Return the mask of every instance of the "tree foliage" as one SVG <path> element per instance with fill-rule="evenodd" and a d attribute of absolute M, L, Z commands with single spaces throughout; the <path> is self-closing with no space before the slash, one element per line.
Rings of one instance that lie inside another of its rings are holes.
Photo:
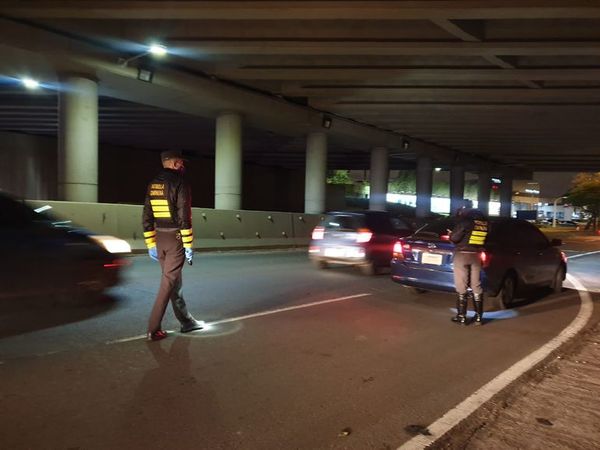
<path fill-rule="evenodd" d="M 575 206 L 583 207 L 586 211 L 592 215 L 593 221 L 595 224 L 600 213 L 600 172 L 596 172 L 594 173 L 580 173 L 575 176 L 572 182 L 572 186 L 566 196 L 565 201 Z"/>

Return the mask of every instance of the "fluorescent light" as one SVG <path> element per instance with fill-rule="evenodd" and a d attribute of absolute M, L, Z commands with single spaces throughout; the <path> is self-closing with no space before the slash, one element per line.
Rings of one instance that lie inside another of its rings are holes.
<path fill-rule="evenodd" d="M 29 78 L 22 78 L 21 81 L 24 86 L 28 89 L 35 89 L 39 88 L 39 82 L 36 80 Z"/>
<path fill-rule="evenodd" d="M 440 167 L 436 167 L 435 170 L 437 172 L 439 172 L 443 169 Z"/>
<path fill-rule="evenodd" d="M 163 56 L 167 54 L 167 47 L 164 45 L 155 43 L 150 45 L 149 49 L 149 53 L 150 53 L 156 56 Z"/>
<path fill-rule="evenodd" d="M 123 253 L 130 253 L 131 249 L 130 245 L 124 240 L 111 236 L 91 235 L 90 237 L 99 244 L 103 246 L 107 251 L 114 254 Z"/>

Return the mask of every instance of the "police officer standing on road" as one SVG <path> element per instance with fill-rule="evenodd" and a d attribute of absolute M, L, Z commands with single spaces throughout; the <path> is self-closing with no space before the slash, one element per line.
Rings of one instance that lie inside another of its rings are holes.
<path fill-rule="evenodd" d="M 143 212 L 143 220 L 144 236 L 150 257 L 160 262 L 162 273 L 160 286 L 148 323 L 148 339 L 154 341 L 166 338 L 168 334 L 162 328 L 161 324 L 168 302 L 171 301 L 175 315 L 181 324 L 181 333 L 202 329 L 205 323 L 195 320 L 189 312 L 182 296 L 182 278 L 181 271 L 186 260 L 191 266 L 193 257 L 193 237 L 191 211 L 191 194 L 190 189 L 183 176 L 185 161 L 180 151 L 173 150 L 161 152 L 163 168 L 149 184 L 147 188 Z"/>
<path fill-rule="evenodd" d="M 468 300 L 467 295 L 469 284 L 472 291 L 475 311 L 475 325 L 481 325 L 483 313 L 483 290 L 481 284 L 480 275 L 482 266 L 481 253 L 488 231 L 488 222 L 485 216 L 481 211 L 463 206 L 457 213 L 458 221 L 450 234 L 450 239 L 455 245 L 453 260 L 455 288 L 458 294 L 456 316 L 451 319 L 455 322 L 466 325 L 467 304 Z"/>

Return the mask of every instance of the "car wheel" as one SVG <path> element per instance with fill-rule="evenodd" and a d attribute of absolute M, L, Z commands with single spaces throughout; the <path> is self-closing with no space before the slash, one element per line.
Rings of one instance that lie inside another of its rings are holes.
<path fill-rule="evenodd" d="M 377 272 L 377 268 L 374 262 L 373 261 L 369 261 L 359 266 L 361 271 L 363 275 L 367 276 L 371 276 L 376 274 Z"/>
<path fill-rule="evenodd" d="M 415 287 L 411 287 L 410 290 L 413 294 L 418 295 L 419 295 L 429 292 L 425 289 Z"/>
<path fill-rule="evenodd" d="M 499 309 L 505 309 L 510 308 L 514 300 L 515 295 L 516 291 L 516 280 L 514 274 L 507 274 L 502 283 L 502 285 L 496 297 L 497 303 Z"/>
<path fill-rule="evenodd" d="M 552 292 L 557 294 L 562 292 L 563 285 L 563 281 L 565 277 L 565 267 L 561 265 L 557 270 L 553 281 L 551 285 L 551 289 L 554 291 Z"/>
<path fill-rule="evenodd" d="M 329 268 L 329 264 L 327 261 L 320 259 L 315 259 L 313 262 L 314 266 L 318 269 L 327 269 Z"/>

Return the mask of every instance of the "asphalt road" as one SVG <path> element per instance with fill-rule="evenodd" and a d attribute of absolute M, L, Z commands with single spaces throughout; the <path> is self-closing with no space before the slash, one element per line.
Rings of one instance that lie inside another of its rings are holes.
<path fill-rule="evenodd" d="M 206 254 L 197 255 L 194 266 L 185 268 L 184 289 L 190 310 L 198 317 L 213 323 L 207 330 L 189 335 L 174 334 L 158 344 L 140 340 L 158 283 L 159 267 L 146 257 L 135 257 L 123 283 L 95 305 L 67 308 L 45 307 L 6 310 L 0 317 L 0 405 L 5 413 L 0 428 L 4 448 L 166 448 L 247 449 L 396 448 L 491 379 L 557 335 L 578 314 L 579 295 L 573 290 L 522 301 L 506 312 L 488 312 L 485 327 L 459 327 L 449 321 L 455 301 L 453 295 L 433 293 L 416 295 L 390 281 L 389 276 L 365 277 L 349 267 L 322 271 L 312 268 L 303 252 Z M 569 272 L 593 284 L 600 253 L 572 259 Z M 570 256 L 595 249 L 596 243 L 567 244 Z M 177 331 L 177 324 L 169 310 L 163 326 Z"/>

